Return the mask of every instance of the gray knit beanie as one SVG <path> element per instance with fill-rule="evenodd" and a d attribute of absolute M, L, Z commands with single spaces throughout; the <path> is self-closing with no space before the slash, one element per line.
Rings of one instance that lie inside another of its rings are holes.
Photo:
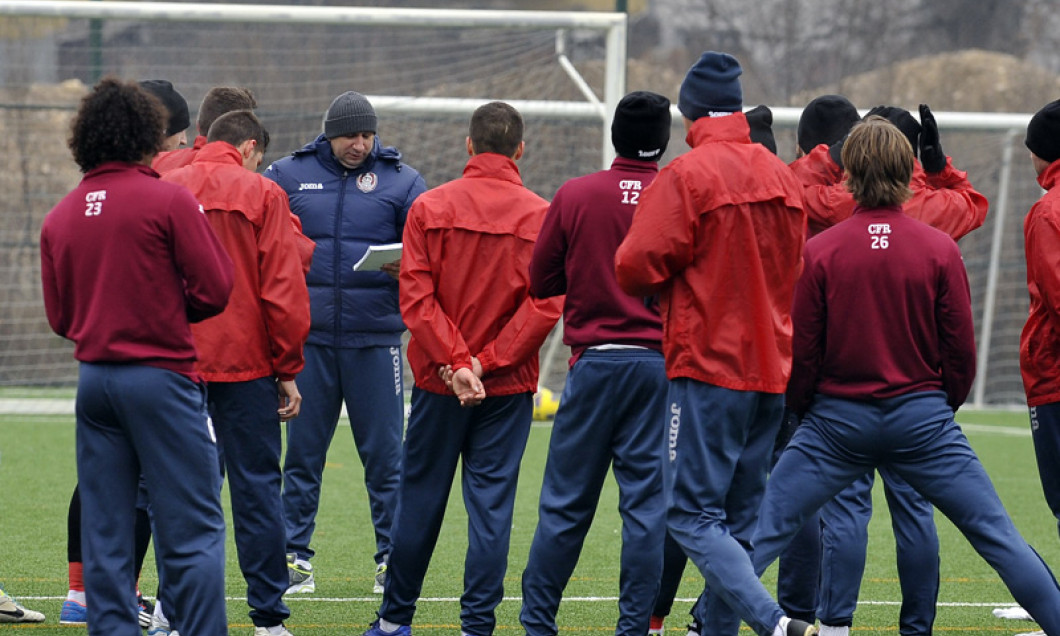
<path fill-rule="evenodd" d="M 329 107 L 325 117 L 324 126 L 324 135 L 328 139 L 350 135 L 362 132 L 377 133 L 377 116 L 370 102 L 362 95 L 353 91 L 348 91 L 335 98 Z"/>

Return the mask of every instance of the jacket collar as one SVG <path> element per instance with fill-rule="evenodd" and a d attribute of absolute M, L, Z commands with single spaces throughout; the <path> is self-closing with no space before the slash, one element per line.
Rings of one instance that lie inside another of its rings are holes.
<path fill-rule="evenodd" d="M 612 162 L 611 169 L 620 169 L 628 171 L 638 171 L 656 173 L 658 172 L 658 162 L 654 161 L 644 161 L 617 156 Z"/>
<path fill-rule="evenodd" d="M 225 141 L 214 141 L 203 146 L 193 159 L 192 163 L 197 164 L 205 162 L 235 164 L 243 167 L 243 157 L 238 148 Z"/>
<path fill-rule="evenodd" d="M 495 153 L 481 153 L 470 157 L 463 171 L 463 176 L 467 178 L 491 178 L 505 180 L 520 186 L 524 185 L 514 159 Z"/>
<path fill-rule="evenodd" d="M 1038 175 L 1037 180 L 1043 189 L 1050 190 L 1060 182 L 1060 160 L 1058 160 L 1053 162 L 1044 170 Z"/>
<path fill-rule="evenodd" d="M 316 138 L 291 154 L 295 156 L 314 155 L 323 167 L 336 174 L 341 175 L 347 172 L 358 174 L 369 171 L 375 166 L 376 162 L 386 162 L 394 164 L 400 171 L 402 155 L 399 150 L 391 146 L 382 146 L 378 135 L 376 135 L 371 153 L 360 166 L 352 170 L 347 169 L 334 157 L 329 140 L 322 133 Z"/>
<path fill-rule="evenodd" d="M 705 143 L 722 142 L 751 143 L 749 126 L 745 116 L 741 111 L 722 117 L 702 117 L 692 123 L 686 136 L 686 141 L 690 147 L 696 147 Z"/>
<path fill-rule="evenodd" d="M 860 205 L 855 205 L 853 212 L 854 215 L 861 213 L 891 213 L 900 215 L 904 214 L 902 205 L 897 205 L 873 207 L 864 207 Z"/>
<path fill-rule="evenodd" d="M 83 179 L 87 179 L 97 177 L 105 174 L 134 171 L 139 172 L 145 175 L 158 178 L 159 174 L 149 166 L 142 164 L 127 162 L 113 161 L 104 163 L 89 171 L 84 175 Z"/>

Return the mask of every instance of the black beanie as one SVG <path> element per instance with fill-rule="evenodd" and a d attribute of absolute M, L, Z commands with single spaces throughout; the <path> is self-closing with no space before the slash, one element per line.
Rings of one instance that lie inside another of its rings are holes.
<path fill-rule="evenodd" d="M 918 157 L 919 138 L 922 128 L 919 122 L 912 116 L 910 112 L 900 107 L 892 106 L 877 106 L 870 110 L 866 116 L 877 115 L 883 117 L 888 120 L 897 127 L 905 135 L 911 146 L 914 157 Z"/>
<path fill-rule="evenodd" d="M 823 144 L 830 146 L 842 139 L 861 118 L 856 108 L 847 98 L 840 95 L 829 94 L 817 97 L 807 104 L 800 117 L 797 132 L 797 143 L 804 153 L 808 153 L 818 145 Z"/>
<path fill-rule="evenodd" d="M 752 142 L 758 143 L 764 146 L 774 154 L 777 154 L 777 148 L 774 135 L 772 129 L 773 118 L 771 110 L 766 105 L 760 105 L 745 112 L 745 116 L 748 122 L 750 130 L 750 138 Z"/>
<path fill-rule="evenodd" d="M 645 91 L 634 91 L 623 97 L 617 105 L 611 127 L 612 142 L 618 155 L 625 158 L 647 161 L 659 161 L 665 151 L 670 137 L 671 125 L 670 101 L 666 97 L 656 93 Z"/>
<path fill-rule="evenodd" d="M 330 139 L 364 132 L 377 133 L 377 116 L 370 102 L 362 94 L 352 91 L 347 91 L 334 99 L 325 115 L 324 128 L 325 138 Z"/>
<path fill-rule="evenodd" d="M 1060 159 L 1060 99 L 1048 104 L 1038 111 L 1031 119 L 1028 125 L 1025 145 L 1035 155 L 1045 161 L 1051 163 Z"/>
<path fill-rule="evenodd" d="M 140 81 L 139 85 L 162 102 L 166 109 L 168 115 L 165 136 L 169 137 L 187 129 L 190 125 L 189 109 L 186 100 L 173 86 L 168 80 L 153 79 Z"/>
<path fill-rule="evenodd" d="M 736 112 L 742 109 L 742 88 L 739 80 L 742 70 L 738 61 L 730 54 L 708 51 L 703 53 L 697 62 L 688 70 L 680 88 L 678 107 L 683 116 L 694 121 L 713 112 Z"/>

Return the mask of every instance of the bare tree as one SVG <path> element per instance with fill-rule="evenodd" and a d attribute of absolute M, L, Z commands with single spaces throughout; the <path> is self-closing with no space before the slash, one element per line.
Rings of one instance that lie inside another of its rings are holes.
<path fill-rule="evenodd" d="M 1001 0 L 934 0 L 921 3 L 919 24 L 918 53 L 931 53 L 972 48 L 986 49 L 1021 56 L 1025 53 L 1028 43 L 1022 29 L 1029 3 L 1025 1 Z M 1051 10 L 1056 11 L 1055 1 Z"/>
<path fill-rule="evenodd" d="M 704 49 L 726 50 L 738 56 L 748 71 L 744 88 L 749 98 L 774 103 L 787 103 L 793 95 L 818 86 L 840 85 L 845 77 L 920 56 L 973 48 L 981 48 L 1031 59 L 1049 68 L 1060 70 L 1060 17 L 1055 0 L 816 0 L 811 2 L 804 0 L 652 0 L 651 15 L 659 25 L 661 50 L 682 51 L 688 59 Z"/>

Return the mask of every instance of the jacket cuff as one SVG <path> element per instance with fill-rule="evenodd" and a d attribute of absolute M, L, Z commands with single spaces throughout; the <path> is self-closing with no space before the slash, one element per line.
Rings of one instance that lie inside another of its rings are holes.
<path fill-rule="evenodd" d="M 475 356 L 479 361 L 482 368 L 483 378 L 497 367 L 497 362 L 493 354 L 488 350 L 484 350 Z"/>
<path fill-rule="evenodd" d="M 967 173 L 956 168 L 952 163 L 952 159 L 947 155 L 946 164 L 942 170 L 936 173 L 924 172 L 927 184 L 932 187 L 938 189 L 949 189 L 961 185 L 967 181 Z"/>

